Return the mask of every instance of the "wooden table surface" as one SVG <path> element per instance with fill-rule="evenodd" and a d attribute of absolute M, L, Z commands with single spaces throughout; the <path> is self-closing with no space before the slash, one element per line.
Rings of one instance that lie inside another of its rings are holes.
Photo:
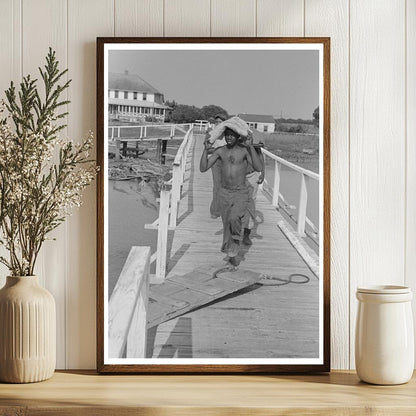
<path fill-rule="evenodd" d="M 334 372 L 322 375 L 228 376 L 220 376 L 122 375 L 98 375 L 92 371 L 56 372 L 51 379 L 40 383 L 16 385 L 0 383 L 0 415 L 113 415 L 122 416 L 131 414 L 148 416 L 171 415 L 179 416 L 194 415 L 265 415 L 376 415 L 416 415 L 416 376 L 407 384 L 395 386 L 377 386 L 361 383 L 354 372 Z"/>

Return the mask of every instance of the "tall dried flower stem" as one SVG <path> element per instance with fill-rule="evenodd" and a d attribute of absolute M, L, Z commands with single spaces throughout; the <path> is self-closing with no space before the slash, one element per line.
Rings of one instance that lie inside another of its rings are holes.
<path fill-rule="evenodd" d="M 43 97 L 38 91 L 36 79 L 31 79 L 30 75 L 23 78 L 18 92 L 12 82 L 6 93 L 7 102 L 0 105 L 0 243 L 9 251 L 9 259 L 0 256 L 0 262 L 8 267 L 12 275 L 33 275 L 35 265 L 41 248 L 49 233 L 61 224 L 74 206 L 80 206 L 82 190 L 95 178 L 96 168 L 94 161 L 89 158 L 89 152 L 92 148 L 93 138 L 91 133 L 82 143 L 77 145 L 59 138 L 59 132 L 67 126 L 61 121 L 68 113 L 60 110 L 70 102 L 59 98 L 68 87 L 71 81 L 61 82 L 68 70 L 60 71 L 54 50 L 49 49 L 44 69 L 39 68 L 44 88 Z"/>

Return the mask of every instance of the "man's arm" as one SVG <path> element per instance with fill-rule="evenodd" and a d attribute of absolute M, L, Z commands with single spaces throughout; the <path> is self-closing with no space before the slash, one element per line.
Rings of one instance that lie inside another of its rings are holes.
<path fill-rule="evenodd" d="M 204 140 L 204 145 L 207 150 L 208 154 L 208 155 L 212 154 L 214 150 L 213 146 L 210 142 L 209 140 L 211 136 L 210 135 L 210 131 L 213 129 L 210 129 L 206 132 Z"/>
<path fill-rule="evenodd" d="M 258 172 L 262 172 L 264 168 L 264 163 L 263 165 L 262 161 L 252 145 L 250 144 L 244 144 L 247 150 L 248 154 L 249 157 L 247 158 L 249 162 L 253 167 L 254 170 Z"/>
<path fill-rule="evenodd" d="M 208 150 L 206 145 L 205 147 L 201 157 L 200 164 L 200 170 L 201 172 L 205 172 L 213 166 L 220 156 L 219 155 L 219 151 L 215 150 L 212 155 L 208 158 Z"/>
<path fill-rule="evenodd" d="M 257 151 L 255 148 L 256 152 L 259 156 L 260 160 L 262 164 L 262 170 L 260 171 L 261 173 L 257 182 L 259 184 L 263 183 L 265 176 L 265 162 L 263 153 L 260 148 L 260 155 Z"/>
<path fill-rule="evenodd" d="M 241 145 L 247 149 L 247 157 L 248 163 L 252 165 L 253 169 L 258 172 L 262 172 L 264 177 L 264 164 L 262 160 L 258 154 L 257 153 L 253 146 L 253 135 L 251 131 L 249 131 L 246 139 L 242 143 L 241 141 Z"/>

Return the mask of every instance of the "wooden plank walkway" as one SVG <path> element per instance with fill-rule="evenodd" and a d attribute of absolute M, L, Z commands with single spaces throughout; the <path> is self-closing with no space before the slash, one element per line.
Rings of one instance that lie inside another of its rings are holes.
<path fill-rule="evenodd" d="M 220 300 L 149 329 L 147 357 L 172 358 L 318 358 L 319 298 L 319 281 L 277 226 L 283 218 L 260 190 L 257 196 L 256 209 L 263 220 L 252 232 L 253 246 L 242 246 L 240 252 L 242 260 L 236 273 L 245 270 L 272 276 L 277 280 L 262 280 L 268 285 L 255 285 Z M 203 135 L 196 135 L 188 159 L 187 172 L 178 216 L 179 220 L 168 250 L 168 277 L 175 275 L 189 275 L 199 267 L 217 266 L 219 270 L 226 265 L 225 256 L 220 250 L 222 239 L 222 223 L 220 218 L 211 219 L 209 209 L 212 197 L 212 172 L 199 172 L 199 162 L 203 147 Z"/>
<path fill-rule="evenodd" d="M 215 273 L 215 266 L 213 267 L 200 267 L 189 273 L 184 275 L 171 275 L 165 280 L 163 284 L 153 285 L 149 294 L 149 310 L 148 314 L 147 329 L 160 324 L 177 316 L 181 316 L 190 311 L 213 302 L 233 293 L 246 288 L 262 280 L 262 274 L 249 271 L 235 273 L 234 271 L 227 271 L 219 273 Z"/>

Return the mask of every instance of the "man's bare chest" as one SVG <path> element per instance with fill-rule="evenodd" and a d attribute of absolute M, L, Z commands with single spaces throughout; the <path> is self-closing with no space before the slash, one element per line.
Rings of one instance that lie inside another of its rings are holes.
<path fill-rule="evenodd" d="M 225 163 L 228 163 L 234 165 L 239 165 L 245 162 L 245 152 L 240 149 L 225 149 L 225 151 L 222 158 Z"/>

